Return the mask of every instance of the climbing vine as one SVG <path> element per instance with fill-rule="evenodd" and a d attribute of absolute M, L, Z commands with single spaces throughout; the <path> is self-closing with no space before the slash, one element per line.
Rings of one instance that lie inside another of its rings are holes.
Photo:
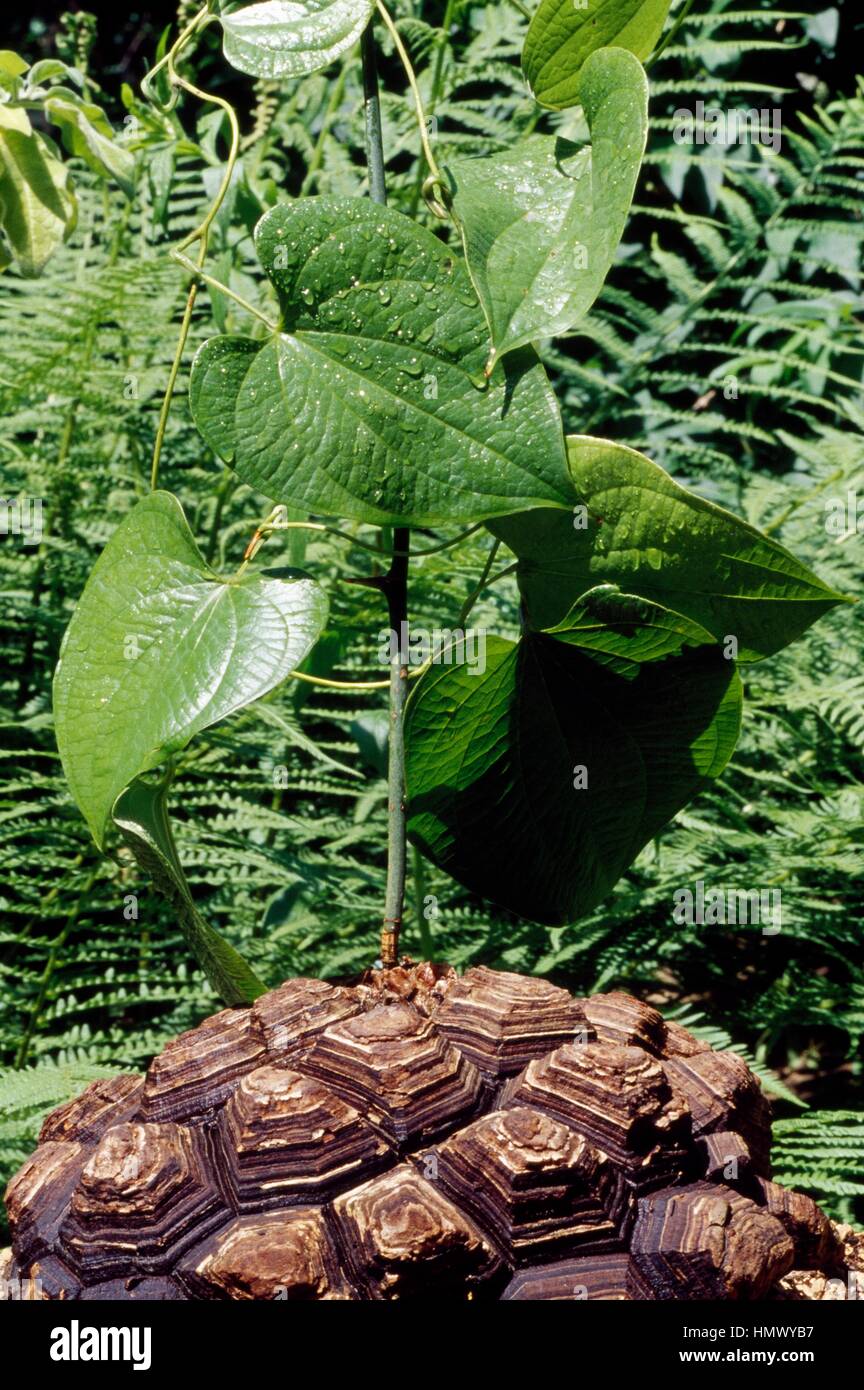
<path fill-rule="evenodd" d="M 65 637 L 54 685 L 55 728 L 69 787 L 100 849 L 115 829 L 173 905 L 193 950 L 217 991 L 229 1003 L 251 1000 L 265 986 L 196 911 L 172 837 L 167 805 L 177 759 L 195 734 L 265 696 L 285 679 L 322 680 L 303 668 L 328 621 L 328 596 L 314 576 L 269 563 L 268 537 L 303 525 L 350 534 L 387 564 L 363 580 L 386 599 L 389 626 L 388 865 L 381 939 L 382 964 L 398 959 L 408 837 L 418 851 L 472 890 L 530 920 L 561 926 L 592 910 L 662 827 L 723 770 L 736 744 L 743 709 L 738 664 L 770 658 L 843 598 L 767 534 L 680 486 L 644 455 L 613 441 L 564 432 L 560 407 L 535 345 L 579 327 L 601 291 L 626 225 L 647 140 L 649 87 L 644 66 L 662 45 L 669 0 L 617 0 L 602 7 L 598 23 L 564 0 L 542 0 L 527 31 L 522 67 L 538 105 L 576 116 L 571 135 L 534 134 L 495 154 L 438 162 L 423 98 L 398 26 L 383 4 L 367 0 L 304 0 L 303 4 L 206 5 L 185 26 L 142 85 L 145 99 L 166 116 L 182 94 L 222 112 L 230 143 L 218 189 L 201 221 L 170 252 L 190 284 L 153 446 L 151 488 L 113 535 L 93 570 Z M 209 234 L 231 186 L 241 140 L 231 102 L 190 82 L 182 68 L 205 30 L 217 24 L 226 62 L 261 83 L 291 83 L 338 60 L 362 64 L 369 197 L 305 196 L 275 204 L 255 227 L 255 249 L 270 295 L 263 310 L 208 269 Z M 202 554 L 177 498 L 159 487 L 160 454 L 200 286 L 233 300 L 249 316 L 249 335 L 217 333 L 200 346 L 191 365 L 189 406 L 202 439 L 236 476 L 270 501 L 236 572 L 220 573 Z M 429 528 L 488 531 L 490 551 L 475 594 L 418 667 L 410 663 L 410 567 L 414 531 Z M 386 33 L 401 61 L 425 166 L 418 196 L 451 239 L 387 205 L 375 46 Z M 522 595 L 523 629 L 518 641 L 477 633 L 482 660 L 468 660 L 465 628 L 475 596 L 514 570 Z M 513 554 L 492 574 L 502 545 Z"/>

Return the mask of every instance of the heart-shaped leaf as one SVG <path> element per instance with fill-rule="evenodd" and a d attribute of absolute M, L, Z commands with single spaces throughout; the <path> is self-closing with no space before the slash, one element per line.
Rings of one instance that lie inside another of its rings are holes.
<path fill-rule="evenodd" d="M 684 489 L 641 453 L 608 441 L 573 435 L 567 442 L 573 489 L 571 515 L 543 508 L 490 523 L 490 529 L 519 556 L 518 579 L 531 625 L 545 630 L 562 620 L 582 592 L 609 582 L 689 617 L 718 639 L 736 638 L 738 660 L 753 661 L 772 654 L 800 636 L 810 624 L 844 599 L 777 543 L 730 512 Z"/>
<path fill-rule="evenodd" d="M 530 348 L 510 355 L 488 385 L 482 375 L 488 347 L 486 323 L 463 263 L 436 237 L 401 214 L 360 199 L 310 198 L 273 209 L 258 223 L 256 243 L 260 259 L 279 292 L 284 328 L 264 342 L 233 338 L 211 338 L 196 354 L 190 382 L 190 403 L 196 423 L 210 446 L 233 466 L 242 479 L 276 501 L 375 524 L 425 525 L 477 520 L 530 506 L 567 505 L 570 491 L 559 411 L 545 373 Z"/>
<path fill-rule="evenodd" d="M 528 28 L 522 58 L 523 71 L 537 101 L 543 106 L 560 110 L 582 102 L 581 82 L 590 56 L 598 49 L 609 46 L 626 49 L 640 59 L 646 59 L 654 48 L 663 28 L 670 6 L 670 0 L 593 0 L 587 5 L 578 5 L 572 0 L 541 0 Z"/>
<path fill-rule="evenodd" d="M 582 100 L 592 144 L 581 147 L 559 137 L 538 135 L 521 142 L 512 151 L 485 158 L 455 161 L 446 170 L 453 212 L 461 228 L 468 268 L 489 324 L 492 344 L 491 366 L 497 356 L 542 337 L 549 337 L 571 330 L 588 311 L 603 285 L 625 226 L 646 142 L 648 86 L 639 60 L 622 48 L 597 51 L 586 63 L 582 83 Z"/>
<path fill-rule="evenodd" d="M 139 777 L 119 795 L 113 807 L 113 817 L 123 839 L 132 852 L 140 868 L 151 877 L 156 887 L 168 900 L 192 952 L 216 991 L 227 1005 L 250 1003 L 267 989 L 239 953 L 206 923 L 195 906 L 175 847 L 167 810 L 167 796 L 170 776 L 154 781 Z"/>
<path fill-rule="evenodd" d="M 715 644 L 645 664 L 622 675 L 577 648 L 560 633 L 531 633 L 516 644 L 493 637 L 486 641 L 486 672 L 478 677 L 465 665 L 432 667 L 409 698 L 406 720 L 406 768 L 410 837 L 424 853 L 466 887 L 530 920 L 561 925 L 589 912 L 607 894 L 644 845 L 723 768 L 734 747 L 740 726 L 741 692 L 737 673 Z M 652 648 L 653 635 L 609 633 L 605 654 Z"/>
<path fill-rule="evenodd" d="M 306 576 L 268 577 L 266 573 L 225 579 L 214 573 L 202 558 L 177 499 L 159 491 L 144 498 L 117 529 L 93 569 L 65 635 L 54 681 L 54 709 L 57 740 L 69 787 L 100 848 L 114 800 L 136 778 L 182 749 L 193 735 L 257 699 L 280 683 L 307 653 L 327 620 L 327 601 L 323 591 Z"/>
<path fill-rule="evenodd" d="M 358 41 L 375 8 L 374 0 L 267 0 L 222 15 L 224 56 L 236 69 L 259 78 L 272 79 L 302 76 L 326 67 Z"/>

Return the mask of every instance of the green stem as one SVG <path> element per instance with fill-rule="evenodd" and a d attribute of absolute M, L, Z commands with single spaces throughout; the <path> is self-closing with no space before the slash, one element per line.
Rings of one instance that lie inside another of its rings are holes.
<path fill-rule="evenodd" d="M 141 82 L 141 92 L 159 110 L 165 109 L 152 88 L 153 80 L 166 64 L 170 69 L 182 50 L 195 34 L 212 22 L 216 22 L 218 16 L 209 14 L 209 5 L 205 4 L 180 34 L 168 51 L 145 76 Z"/>
<path fill-rule="evenodd" d="M 369 189 L 369 195 L 372 201 L 384 205 L 387 201 L 377 68 L 377 57 L 373 29 L 374 20 L 370 22 L 361 39 L 361 53 L 363 74 L 365 139 Z"/>
<path fill-rule="evenodd" d="M 333 535 L 347 541 L 353 546 L 366 550 L 380 556 L 380 546 L 363 540 L 343 529 L 325 524 L 305 521 L 271 521 L 267 519 L 258 529 L 256 534 L 264 539 L 270 532 L 288 530 L 306 530 Z M 412 552 L 414 558 L 436 554 L 457 545 L 481 528 L 484 523 L 478 523 L 447 540 Z"/>
<path fill-rule="evenodd" d="M 448 0 L 436 48 L 435 60 L 428 106 L 428 116 L 431 121 L 440 96 L 441 84 L 443 75 L 444 59 L 448 49 L 448 41 L 458 0 Z M 420 201 L 425 177 L 422 163 L 418 159 L 418 168 L 410 206 L 410 216 L 416 216 Z"/>
<path fill-rule="evenodd" d="M 242 307 L 247 313 L 256 318 L 266 326 L 271 333 L 278 331 L 279 324 L 269 319 L 248 301 L 223 283 L 206 273 L 201 268 L 200 264 L 193 262 L 178 249 L 174 249 L 169 252 L 170 257 L 195 277 L 195 282 L 202 282 L 215 289 Z"/>
<path fill-rule="evenodd" d="M 221 206 L 230 184 L 239 149 L 240 137 L 236 112 L 224 98 L 203 91 L 179 76 L 174 66 L 174 58 L 178 54 L 186 35 L 194 32 L 194 23 L 165 58 L 173 90 L 182 89 L 203 102 L 219 106 L 226 114 L 231 132 L 230 148 L 225 170 L 219 190 L 202 222 L 180 242 L 170 254 L 190 268 L 196 277 L 190 284 L 174 357 L 160 411 L 151 465 L 151 491 L 158 487 L 160 459 L 174 392 L 188 336 L 197 295 L 198 283 L 207 254 L 210 228 Z M 199 244 L 197 259 L 193 264 L 180 254 L 197 240 Z M 195 22 L 204 17 L 201 27 L 207 22 L 206 11 L 201 11 Z M 244 306 L 258 317 L 262 316 L 244 302 Z"/>
<path fill-rule="evenodd" d="M 511 573 L 515 572 L 518 562 L 514 562 L 503 569 L 490 581 L 488 577 L 501 543 L 496 539 L 490 551 L 478 582 L 465 601 L 456 622 L 456 628 L 462 628 L 481 593 L 491 584 Z"/>
<path fill-rule="evenodd" d="M 153 492 L 157 489 L 159 480 L 159 469 L 162 449 L 175 387 L 181 364 L 197 296 L 198 280 L 193 280 L 189 288 L 173 360 L 160 411 L 151 463 L 150 485 Z M 202 241 L 199 256 L 202 263 L 206 254 L 206 242 Z"/>
<path fill-rule="evenodd" d="M 440 182 L 440 172 L 429 142 L 428 123 L 413 66 L 393 20 L 381 0 L 377 0 L 377 9 L 392 39 L 404 69 L 414 101 L 423 151 L 430 173 L 430 179 L 436 184 Z M 447 217 L 446 209 L 442 209 L 439 215 Z"/>
<path fill-rule="evenodd" d="M 389 689 L 391 684 L 390 680 L 364 681 L 341 681 L 334 679 L 315 676 L 294 669 L 289 674 L 289 678 L 299 680 L 322 688 L 344 690 L 364 690 Z"/>
<path fill-rule="evenodd" d="M 405 893 L 407 848 L 404 755 L 404 710 L 408 692 L 407 629 L 407 585 L 410 539 L 410 529 L 398 526 L 393 533 L 393 548 L 388 572 L 374 581 L 387 599 L 390 631 L 393 635 L 389 687 L 390 724 L 388 750 L 388 850 L 384 916 L 380 942 L 381 965 L 387 969 L 397 964 Z M 385 204 L 387 200 L 373 21 L 370 21 L 361 41 L 363 71 L 366 150 L 370 197 L 374 202 Z"/>
<path fill-rule="evenodd" d="M 407 585 L 410 533 L 409 528 L 395 528 L 394 533 L 394 550 L 389 571 L 381 580 L 381 587 L 387 598 L 392 647 L 390 681 L 388 764 L 388 856 L 384 919 L 381 936 L 381 956 L 383 967 L 388 968 L 397 964 L 400 932 L 404 907 L 406 872 L 407 825 L 404 756 L 404 712 L 408 694 L 407 630 L 408 626 Z"/>

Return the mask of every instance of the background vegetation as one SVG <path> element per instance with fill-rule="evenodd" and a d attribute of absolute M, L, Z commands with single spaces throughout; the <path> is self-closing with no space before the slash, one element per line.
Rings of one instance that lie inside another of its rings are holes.
<path fill-rule="evenodd" d="M 136 90 L 165 25 L 193 11 L 183 0 L 179 13 L 153 5 L 121 23 L 43 6 L 2 41 L 31 60 L 58 53 L 86 69 L 91 90 L 139 158 L 133 201 L 73 161 L 79 226 L 36 281 L 7 270 L 0 281 L 0 495 L 43 498 L 45 533 L 39 546 L 3 539 L 0 628 L 0 1182 L 31 1148 L 40 1115 L 101 1071 L 142 1067 L 167 1038 L 213 1011 L 214 999 L 162 905 L 121 850 L 100 859 L 64 787 L 52 731 L 50 681 L 67 618 L 99 550 L 148 483 L 153 436 L 186 288 L 165 250 L 196 223 L 218 180 L 225 147 L 220 115 L 187 99 L 166 119 L 142 105 Z M 809 0 L 793 14 L 754 0 L 698 0 L 652 70 L 652 133 L 634 215 L 605 293 L 579 336 L 542 345 L 568 426 L 637 445 L 679 477 L 770 531 L 839 590 L 856 592 L 863 535 L 826 529 L 826 503 L 864 492 L 861 187 L 864 170 L 864 97 L 845 61 L 861 37 L 853 9 Z M 864 813 L 864 689 L 861 606 L 834 611 L 780 658 L 745 670 L 747 710 L 740 746 L 722 778 L 668 827 L 591 917 L 551 932 L 504 915 L 414 860 L 414 907 L 403 945 L 418 955 L 424 902 L 437 957 L 546 974 L 577 991 L 629 988 L 750 1057 L 777 1098 L 777 1176 L 814 1192 L 836 1216 L 864 1220 L 864 960 L 861 949 Z M 295 683 L 194 741 L 175 795 L 181 853 L 201 908 L 271 984 L 293 974 L 349 976 L 375 959 L 385 851 L 380 697 L 326 694 Z M 226 69 L 210 30 L 197 51 L 195 83 L 228 94 L 243 114 L 243 164 L 211 243 L 213 273 L 246 297 L 261 300 L 249 233 L 263 207 L 297 193 L 364 193 L 361 93 L 357 58 L 295 84 L 249 83 Z M 439 152 L 488 153 L 537 128 L 572 131 L 572 117 L 541 113 L 527 93 L 517 64 L 526 18 L 510 0 L 402 0 L 393 6 L 436 120 Z M 182 372 L 161 468 L 215 564 L 235 565 L 267 505 L 212 458 L 189 419 Z M 345 583 L 375 560 L 336 537 L 311 539 L 271 538 L 267 550 L 310 568 L 330 589 L 334 624 L 314 656 L 317 671 L 380 677 L 377 649 L 385 615 L 378 595 Z M 492 541 L 481 529 L 458 547 L 412 565 L 411 618 L 428 627 L 449 627 L 484 572 Z M 709 886 L 782 889 L 783 931 L 770 937 L 757 927 L 678 927 L 672 920 L 673 892 L 702 878 Z M 423 219 L 416 131 L 400 68 L 382 34 L 385 144 L 392 204 Z M 705 105 L 783 108 L 783 147 L 675 145 L 672 112 Z M 516 589 L 508 577 L 484 590 L 471 623 L 511 636 L 519 623 Z M 218 294 L 200 294 L 191 338 L 249 324 Z"/>

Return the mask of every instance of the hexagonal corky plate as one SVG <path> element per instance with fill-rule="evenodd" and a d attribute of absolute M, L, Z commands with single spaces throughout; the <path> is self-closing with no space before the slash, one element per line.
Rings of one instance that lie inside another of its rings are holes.
<path fill-rule="evenodd" d="M 477 967 L 460 978 L 445 967 L 405 965 L 348 988 L 308 979 L 291 980 L 245 1009 L 225 1010 L 167 1045 L 143 1079 L 125 1076 L 97 1082 L 46 1119 L 37 1150 L 8 1186 L 15 1278 L 38 1279 L 47 1298 L 379 1300 L 398 1299 L 760 1299 L 792 1268 L 831 1271 L 839 1260 L 832 1228 L 814 1202 L 769 1181 L 769 1111 L 758 1082 L 738 1055 L 715 1051 L 624 993 L 577 998 L 543 980 Z"/>

